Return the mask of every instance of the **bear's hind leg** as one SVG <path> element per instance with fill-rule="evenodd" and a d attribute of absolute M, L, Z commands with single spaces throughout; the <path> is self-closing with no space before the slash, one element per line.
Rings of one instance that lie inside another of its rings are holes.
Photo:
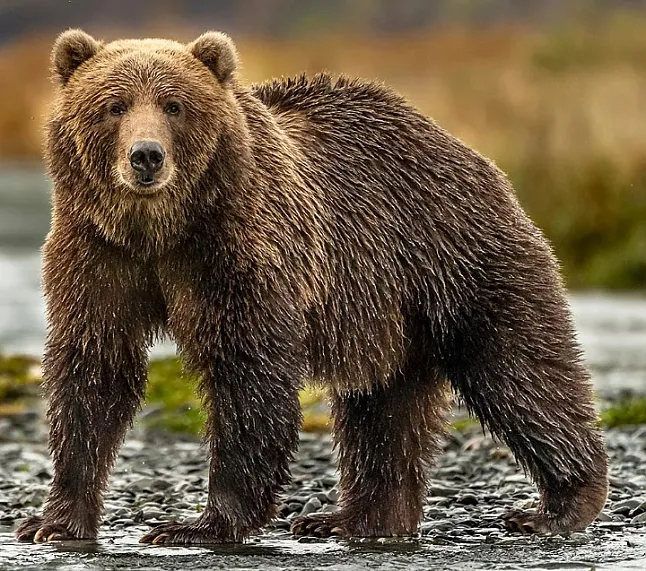
<path fill-rule="evenodd" d="M 426 467 L 440 447 L 440 441 L 445 429 L 445 415 L 448 397 L 447 384 L 438 378 L 430 378 L 426 370 L 424 376 L 417 374 L 404 375 L 400 373 L 393 376 L 388 385 L 375 387 L 369 392 L 353 391 L 333 394 L 334 437 L 339 449 L 340 493 L 340 510 L 332 514 L 316 514 L 296 519 L 291 530 L 296 535 L 363 537 L 409 536 L 416 534 L 426 493 Z"/>
<path fill-rule="evenodd" d="M 537 305 L 518 307 L 509 299 L 504 311 L 473 314 L 464 330 L 457 333 L 454 344 L 447 354 L 447 376 L 468 407 L 492 433 L 506 443 L 537 485 L 541 494 L 541 500 L 536 513 L 514 512 L 505 517 L 508 529 L 528 533 L 556 533 L 583 530 L 594 520 L 605 504 L 607 493 L 607 459 L 603 437 L 596 425 L 597 419 L 587 371 L 581 361 L 565 300 L 554 299 L 550 305 L 543 305 L 540 314 L 536 311 Z M 484 302 L 481 307 L 495 307 Z M 506 302 L 499 300 L 498 307 Z"/>

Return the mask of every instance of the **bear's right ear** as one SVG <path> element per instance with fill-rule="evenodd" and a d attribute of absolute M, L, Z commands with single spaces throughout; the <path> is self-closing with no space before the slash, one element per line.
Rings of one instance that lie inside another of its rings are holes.
<path fill-rule="evenodd" d="M 81 30 L 75 29 L 70 29 L 59 35 L 54 44 L 51 57 L 52 75 L 54 81 L 61 85 L 65 85 L 69 80 L 75 70 L 83 63 L 95 55 L 101 48 L 102 44 L 86 33 Z"/>

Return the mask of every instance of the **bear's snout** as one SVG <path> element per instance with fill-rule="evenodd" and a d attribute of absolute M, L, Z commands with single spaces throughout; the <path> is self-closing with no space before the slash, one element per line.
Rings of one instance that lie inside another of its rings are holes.
<path fill-rule="evenodd" d="M 153 141 L 146 140 L 135 142 L 130 149 L 129 156 L 131 166 L 139 175 L 138 183 L 145 185 L 152 185 L 155 181 L 153 175 L 163 167 L 166 153 L 160 143 Z"/>

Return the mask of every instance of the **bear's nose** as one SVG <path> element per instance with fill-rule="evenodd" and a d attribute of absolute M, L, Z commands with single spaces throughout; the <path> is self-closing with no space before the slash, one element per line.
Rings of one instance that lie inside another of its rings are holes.
<path fill-rule="evenodd" d="M 160 170 L 164 164 L 165 154 L 163 147 L 158 142 L 152 141 L 136 141 L 131 148 L 129 156 L 132 168 L 143 175 L 150 175 Z"/>

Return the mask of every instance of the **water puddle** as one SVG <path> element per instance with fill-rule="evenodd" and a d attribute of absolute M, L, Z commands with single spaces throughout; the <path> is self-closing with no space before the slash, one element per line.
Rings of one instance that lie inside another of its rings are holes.
<path fill-rule="evenodd" d="M 619 534 L 603 537 L 585 536 L 584 540 L 532 538 L 509 536 L 508 540 L 492 545 L 421 539 L 379 542 L 347 541 L 297 541 L 286 535 L 267 534 L 241 545 L 190 547 L 162 547 L 138 544 L 137 539 L 145 529 L 131 529 L 126 533 L 104 532 L 97 542 L 60 542 L 44 545 L 19 544 L 13 538 L 10 527 L 0 527 L 0 569 L 78 571 L 98 571 L 136 569 L 142 571 L 188 569 L 195 571 L 213 569 L 282 571 L 288 569 L 308 571 L 411 570 L 506 570 L 521 569 L 526 571 L 557 570 L 633 571 L 646 568 L 646 534 Z"/>

